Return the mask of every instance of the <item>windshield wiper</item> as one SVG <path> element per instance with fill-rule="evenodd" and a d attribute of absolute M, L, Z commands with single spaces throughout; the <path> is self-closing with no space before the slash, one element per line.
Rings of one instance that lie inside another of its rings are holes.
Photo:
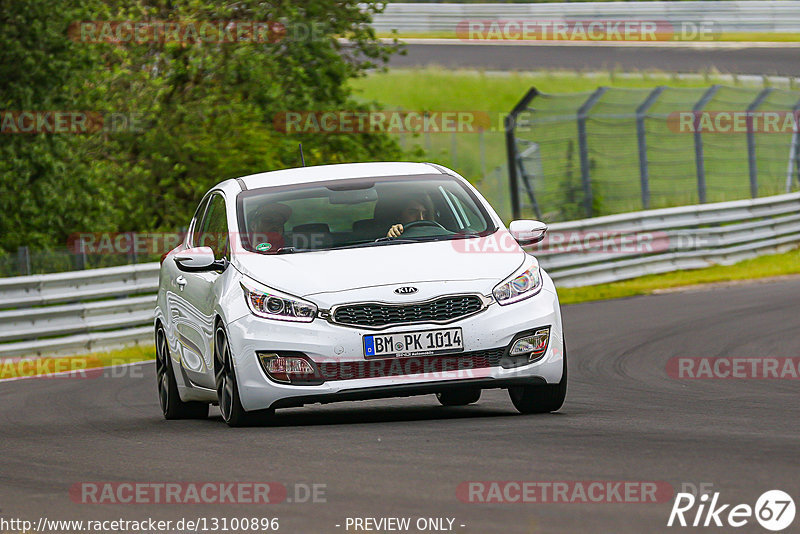
<path fill-rule="evenodd" d="M 399 243 L 415 243 L 419 241 L 415 240 L 407 239 L 385 238 L 386 237 L 373 241 L 367 241 L 345 245 L 330 247 L 322 250 L 336 250 L 353 248 L 388 245 Z"/>
<path fill-rule="evenodd" d="M 418 239 L 404 238 L 397 238 L 381 237 L 372 243 L 378 244 L 411 243 L 415 243 L 419 241 Z"/>
<path fill-rule="evenodd" d="M 315 249 L 303 249 L 290 246 L 288 247 L 282 247 L 276 251 L 276 254 L 286 254 L 298 252 L 305 252 L 310 251 Z"/>

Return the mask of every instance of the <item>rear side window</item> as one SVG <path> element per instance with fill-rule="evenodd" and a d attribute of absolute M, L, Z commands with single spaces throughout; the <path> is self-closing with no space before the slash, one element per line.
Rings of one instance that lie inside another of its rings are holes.
<path fill-rule="evenodd" d="M 206 246 L 211 248 L 214 253 L 215 259 L 229 258 L 229 237 L 226 208 L 224 198 L 219 194 L 212 195 L 199 230 L 198 238 L 196 242 L 196 246 Z"/>
<path fill-rule="evenodd" d="M 190 223 L 187 244 L 191 247 L 195 246 L 198 239 L 203 217 L 210 199 L 210 196 L 205 196 L 198 206 L 194 214 Z"/>

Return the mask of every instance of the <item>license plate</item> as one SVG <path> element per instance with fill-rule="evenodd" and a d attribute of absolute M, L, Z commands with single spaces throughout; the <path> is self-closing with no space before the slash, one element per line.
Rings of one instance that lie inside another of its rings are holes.
<path fill-rule="evenodd" d="M 365 335 L 363 339 L 364 347 L 364 354 L 366 358 L 419 356 L 463 351 L 462 328 L 456 328 L 446 329 Z"/>

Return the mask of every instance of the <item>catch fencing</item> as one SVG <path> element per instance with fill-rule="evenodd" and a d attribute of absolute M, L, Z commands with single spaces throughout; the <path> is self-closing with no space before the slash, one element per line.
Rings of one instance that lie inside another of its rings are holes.
<path fill-rule="evenodd" d="M 573 287 L 622 280 L 649 274 L 704 267 L 717 263 L 730 263 L 762 254 L 782 251 L 800 244 L 800 192 L 766 198 L 653 210 L 552 224 L 546 241 L 530 250 L 561 287 Z M 158 285 L 159 263 L 144 264 L 53 274 L 0 279 L 0 337 L 0 357 L 49 355 L 99 351 L 136 343 L 152 345 L 155 296 Z"/>
<path fill-rule="evenodd" d="M 610 88 L 602 87 L 587 93 L 544 94 L 532 88 L 506 118 L 506 142 L 513 217 L 530 216 L 549 222 L 667 207 L 771 196 L 796 190 L 800 182 L 800 146 L 797 123 L 800 118 L 800 92 L 773 88 L 751 88 L 714 85 L 706 88 L 674 88 L 662 86 L 644 89 Z"/>

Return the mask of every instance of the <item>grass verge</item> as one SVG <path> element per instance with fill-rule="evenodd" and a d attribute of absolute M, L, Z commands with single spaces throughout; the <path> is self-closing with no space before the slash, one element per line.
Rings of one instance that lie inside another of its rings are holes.
<path fill-rule="evenodd" d="M 761 256 L 730 265 L 719 265 L 701 269 L 646 276 L 629 280 L 606 284 L 573 288 L 559 288 L 558 293 L 561 304 L 570 304 L 650 294 L 658 290 L 704 284 L 782 276 L 800 273 L 800 248 L 785 253 Z"/>
<path fill-rule="evenodd" d="M 626 88 L 653 88 L 659 85 L 667 85 L 678 88 L 706 88 L 713 84 L 732 84 L 729 76 L 705 73 L 696 77 L 688 77 L 677 74 L 654 72 L 644 72 L 639 76 L 631 76 L 612 71 L 584 73 L 563 71 L 490 73 L 473 70 L 451 70 L 435 67 L 426 68 L 392 69 L 386 72 L 375 72 L 350 82 L 357 96 L 364 100 L 375 102 L 384 109 L 427 110 L 481 110 L 508 113 L 532 86 L 547 94 L 586 92 L 595 90 L 599 86 Z M 735 79 L 732 85 L 743 84 Z"/>
<path fill-rule="evenodd" d="M 97 369 L 155 359 L 155 348 L 151 345 L 137 345 L 107 352 L 102 352 L 69 356 L 7 358 L 0 361 L 0 379 L 30 378 L 60 373 L 75 372 L 70 375 L 57 375 L 60 376 L 73 376 L 77 378 L 96 378 L 102 376 L 102 372 L 91 371 Z"/>

